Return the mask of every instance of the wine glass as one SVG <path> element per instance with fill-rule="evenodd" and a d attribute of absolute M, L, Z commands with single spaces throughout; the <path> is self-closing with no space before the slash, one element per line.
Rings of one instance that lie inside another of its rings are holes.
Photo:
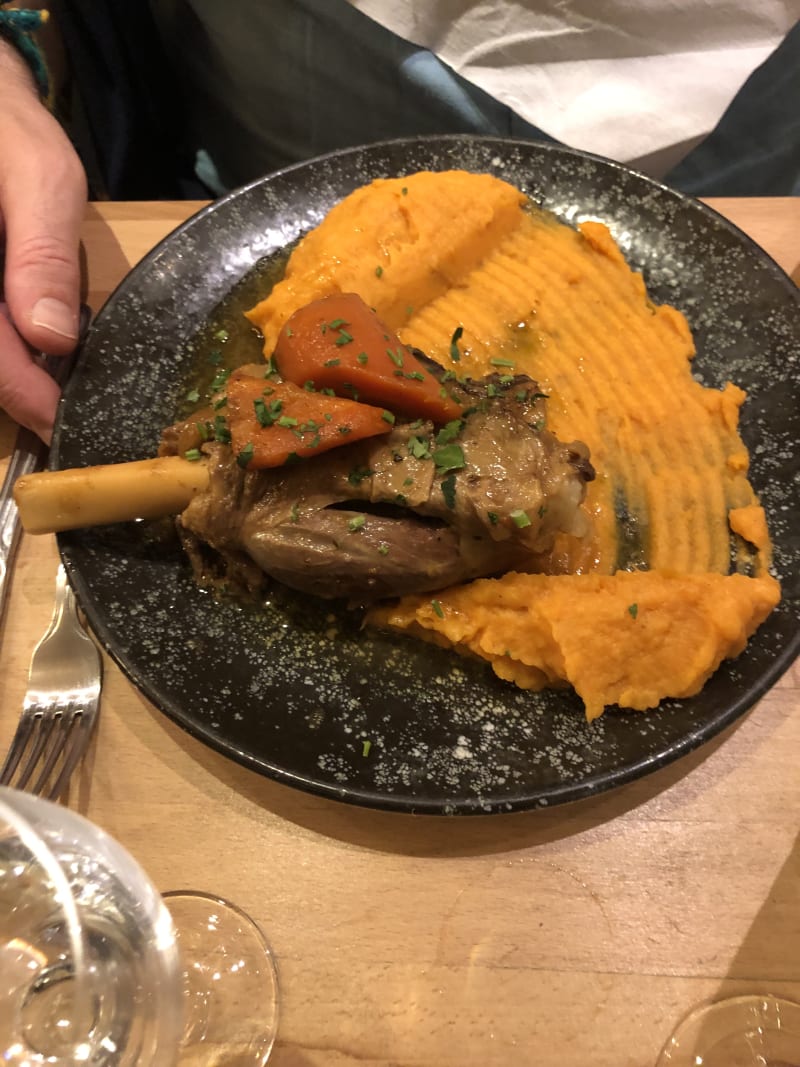
<path fill-rule="evenodd" d="M 277 974 L 271 951 L 257 925 L 235 905 L 208 894 L 185 891 L 160 895 L 139 865 L 115 840 L 78 814 L 37 797 L 0 786 L 0 1062 L 11 1067 L 86 1065 L 93 1067 L 167 1067 L 180 1063 L 249 1067 L 267 1062 L 274 1041 L 278 1014 Z"/>
<path fill-rule="evenodd" d="M 680 1022 L 660 1053 L 656 1067 L 798 1067 L 800 1063 L 800 1004 L 785 998 L 766 994 L 748 994 L 703 1003 L 692 1009 Z"/>

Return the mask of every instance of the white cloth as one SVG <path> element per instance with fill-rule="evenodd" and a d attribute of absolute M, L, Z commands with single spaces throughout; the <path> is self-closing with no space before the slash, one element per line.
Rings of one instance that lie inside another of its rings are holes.
<path fill-rule="evenodd" d="M 412 43 L 428 49 L 461 74 L 549 134 L 569 145 L 663 173 L 711 131 L 747 77 L 766 59 L 800 17 L 800 0 L 349 0 L 360 11 Z"/>

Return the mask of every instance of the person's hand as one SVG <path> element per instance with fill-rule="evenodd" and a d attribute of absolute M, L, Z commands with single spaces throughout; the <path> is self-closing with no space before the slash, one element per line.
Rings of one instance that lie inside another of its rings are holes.
<path fill-rule="evenodd" d="M 79 298 L 79 230 L 86 200 L 86 180 L 82 166 L 64 131 L 39 100 L 26 65 L 9 44 L 0 40 L 0 191 L 0 265 L 5 242 L 5 265 L 0 287 L 0 361 L 0 406 L 18 421 L 49 442 L 60 391 L 50 376 L 33 362 L 32 351 L 65 356 L 74 349 L 78 336 Z"/>

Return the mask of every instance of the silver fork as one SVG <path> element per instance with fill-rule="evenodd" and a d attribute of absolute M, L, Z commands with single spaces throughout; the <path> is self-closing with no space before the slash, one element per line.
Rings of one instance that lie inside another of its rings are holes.
<path fill-rule="evenodd" d="M 55 606 L 49 627 L 35 648 L 31 661 L 28 688 L 24 701 L 23 712 L 0 775 L 0 784 L 28 790 L 55 800 L 63 793 L 75 768 L 88 747 L 98 714 L 103 664 L 97 648 L 85 631 L 78 617 L 74 594 L 68 584 L 62 564 L 57 573 Z"/>

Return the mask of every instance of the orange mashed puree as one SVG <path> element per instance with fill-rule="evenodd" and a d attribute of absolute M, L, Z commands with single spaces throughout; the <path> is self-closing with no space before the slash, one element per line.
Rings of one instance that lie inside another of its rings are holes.
<path fill-rule="evenodd" d="M 370 610 L 370 624 L 404 630 L 488 660 L 499 676 L 526 688 L 571 684 L 584 700 L 589 719 L 611 704 L 645 710 L 665 698 L 696 694 L 722 659 L 740 654 L 748 638 L 779 601 L 779 584 L 769 575 L 770 543 L 764 512 L 748 480 L 748 454 L 736 428 L 745 393 L 731 382 L 720 391 L 703 387 L 690 375 L 694 348 L 688 324 L 678 309 L 651 304 L 641 276 L 629 268 L 604 224 L 585 221 L 575 230 L 528 202 L 522 193 L 497 178 L 454 171 L 375 181 L 342 200 L 292 254 L 283 280 L 247 315 L 262 331 L 268 356 L 282 325 L 298 307 L 333 292 L 358 292 L 402 338 L 461 375 L 477 377 L 499 369 L 494 360 L 508 361 L 502 370 L 531 375 L 548 396 L 548 426 L 560 439 L 585 441 L 597 472 L 584 505 L 592 532 L 582 540 L 563 536 L 553 549 L 544 575 L 508 574 L 440 592 L 436 612 L 429 598 L 408 598 Z M 452 364 L 449 343 L 457 326 L 463 327 L 460 363 Z"/>

